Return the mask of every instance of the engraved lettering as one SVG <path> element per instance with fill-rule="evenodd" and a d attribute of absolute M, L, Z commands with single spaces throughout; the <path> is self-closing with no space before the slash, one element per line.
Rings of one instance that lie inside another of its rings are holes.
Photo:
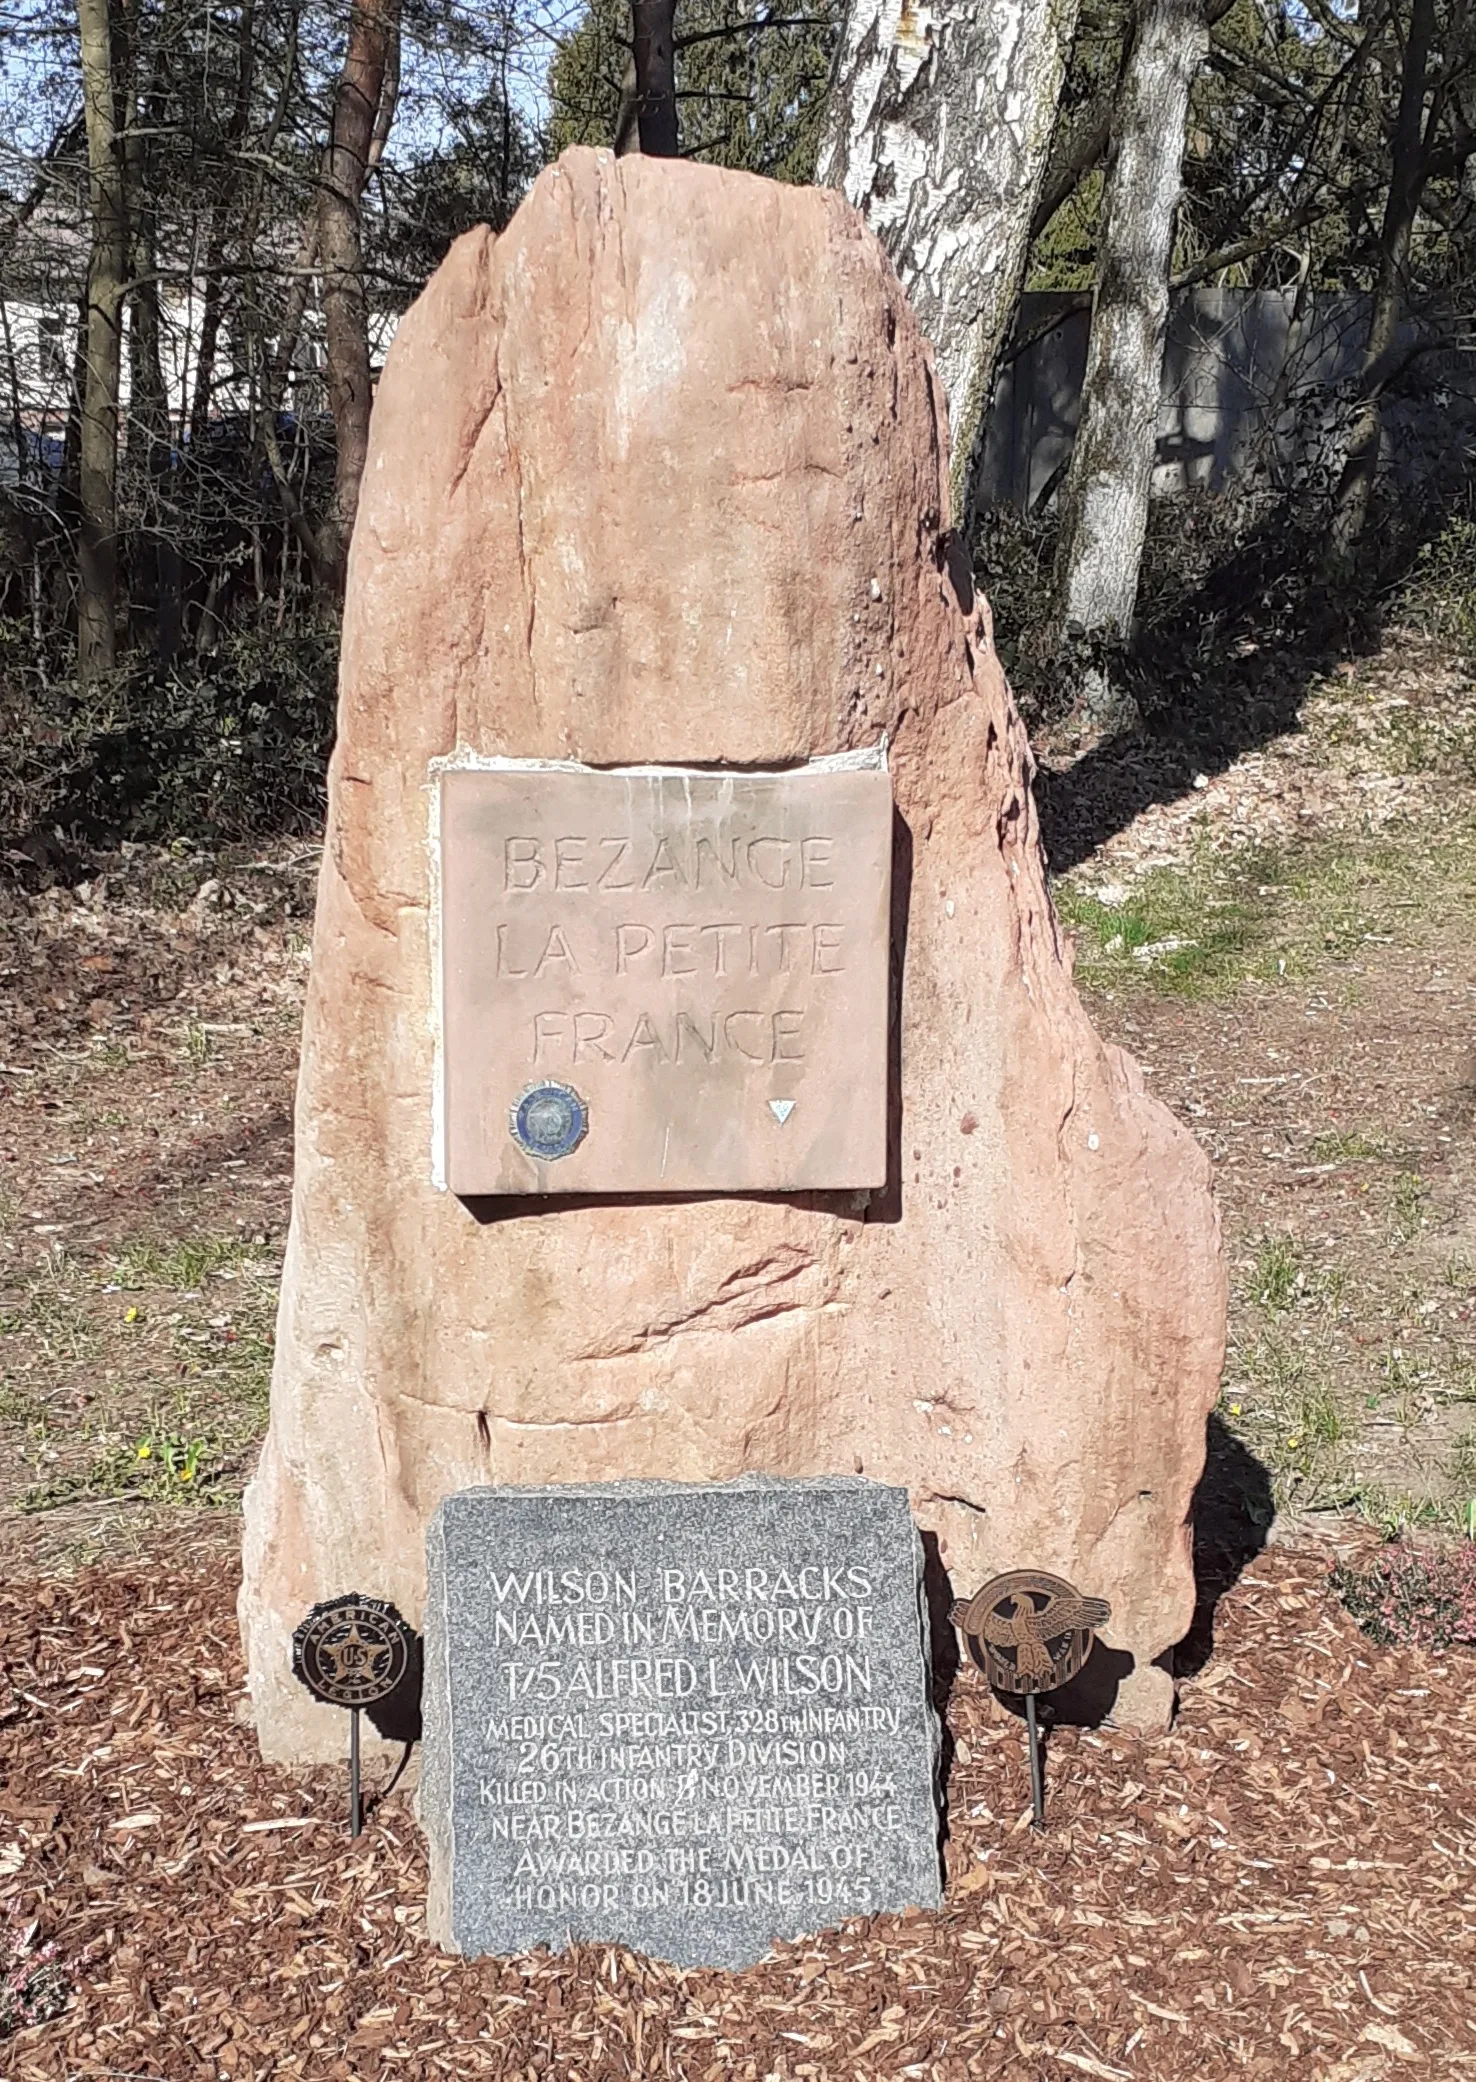
<path fill-rule="evenodd" d="M 555 1010 L 535 1013 L 533 1024 L 534 1033 L 533 1060 L 535 1064 L 542 1059 L 543 1044 L 547 1042 L 551 1048 L 557 1043 L 562 1041 L 568 1029 L 568 1016 Z"/>
<path fill-rule="evenodd" d="M 828 888 L 834 886 L 833 877 L 830 873 L 833 842 L 829 837 L 813 836 L 800 840 L 801 868 L 801 880 L 805 887 Z"/>
<path fill-rule="evenodd" d="M 650 950 L 654 944 L 655 936 L 651 928 L 637 923 L 619 925 L 616 930 L 616 975 L 628 973 L 630 962 Z"/>
<path fill-rule="evenodd" d="M 589 888 L 585 873 L 585 857 L 587 842 L 583 836 L 557 837 L 554 842 L 555 868 L 554 885 L 557 890 L 583 891 Z"/>
<path fill-rule="evenodd" d="M 805 1059 L 805 1050 L 799 1043 L 800 1029 L 804 1014 L 800 1010 L 776 1010 L 772 1016 L 772 1059 L 776 1061 L 795 1061 Z"/>
<path fill-rule="evenodd" d="M 702 936 L 712 936 L 714 957 L 714 974 L 721 978 L 729 973 L 727 965 L 727 936 L 735 935 L 741 940 L 745 929 L 740 922 L 726 923 L 704 924 L 698 929 Z"/>
<path fill-rule="evenodd" d="M 740 1010 L 727 1015 L 723 1023 L 724 1038 L 730 1050 L 756 1062 L 770 1061 L 770 1052 L 761 1046 L 757 1051 L 744 1045 L 734 1032 L 735 1025 L 741 1021 L 757 1022 L 761 1028 L 766 1023 L 762 1012 Z"/>
<path fill-rule="evenodd" d="M 570 1147 L 540 1170 L 537 1190 L 553 1194 L 815 1189 L 883 1172 L 890 866 L 894 815 L 883 775 L 561 770 L 556 761 L 543 770 L 456 771 L 439 780 L 442 817 L 440 976 L 446 1075 L 440 1120 L 439 1175 L 453 1193 L 527 1191 L 514 1157 L 518 1095 L 544 1080 L 572 1087 L 572 1103 L 551 1092 L 541 1104 L 552 1137 L 559 1107 L 574 1106 Z M 821 1650 L 802 1630 L 759 1637 L 781 1650 Z"/>
<path fill-rule="evenodd" d="M 613 1052 L 601 1045 L 614 1029 L 614 1018 L 602 1013 L 580 1012 L 574 1015 L 574 1039 L 573 1058 L 575 1062 L 591 1058 L 614 1061 Z"/>
<path fill-rule="evenodd" d="M 779 972 L 786 974 L 790 972 L 795 946 L 807 929 L 803 923 L 782 923 L 765 927 L 766 936 L 772 941 L 776 941 Z"/>
<path fill-rule="evenodd" d="M 638 1017 L 621 1058 L 621 1062 L 627 1062 L 636 1049 L 651 1049 L 654 1053 L 650 1059 L 657 1062 L 665 1062 L 669 1057 L 648 1015 L 642 1012 Z"/>
<path fill-rule="evenodd" d="M 532 837 L 508 836 L 504 843 L 504 888 L 509 891 L 524 891 L 533 889 L 543 881 L 546 872 L 540 842 Z"/>
<path fill-rule="evenodd" d="M 657 840 L 651 863 L 642 882 L 642 889 L 649 889 L 653 882 L 658 882 L 665 877 L 671 877 L 674 883 L 683 887 L 687 887 L 687 878 L 672 854 L 667 838 L 663 835 Z"/>
<path fill-rule="evenodd" d="M 709 856 L 718 873 L 720 887 L 722 882 L 736 883 L 739 877 L 738 854 L 739 841 L 736 837 L 729 840 L 729 858 L 725 863 L 720 849 L 721 843 L 704 835 L 697 838 L 695 844 L 695 879 L 698 890 L 703 887 L 704 854 Z"/>
<path fill-rule="evenodd" d="M 538 961 L 535 973 L 541 978 L 546 967 L 552 963 L 561 962 L 567 965 L 568 973 L 574 974 L 579 972 L 579 966 L 560 926 L 554 925 L 550 930 L 543 952 Z"/>
<path fill-rule="evenodd" d="M 749 842 L 746 851 L 749 867 L 755 878 L 771 889 L 781 889 L 788 885 L 792 861 L 793 845 L 791 841 L 770 837 L 762 837 Z"/>
<path fill-rule="evenodd" d="M 631 840 L 617 837 L 602 837 L 598 843 L 602 851 L 614 850 L 613 854 L 599 876 L 596 885 L 599 889 L 628 890 L 635 887 L 634 881 L 613 879 L 626 865 L 631 849 Z"/>
<path fill-rule="evenodd" d="M 704 1060 L 711 1062 L 716 1045 L 716 1015 L 712 1018 L 705 1036 L 694 1018 L 686 1012 L 679 1012 L 676 1021 L 676 1040 L 675 1055 L 678 1062 L 683 1061 L 683 1047 L 684 1033 L 688 1034 L 702 1052 Z"/>

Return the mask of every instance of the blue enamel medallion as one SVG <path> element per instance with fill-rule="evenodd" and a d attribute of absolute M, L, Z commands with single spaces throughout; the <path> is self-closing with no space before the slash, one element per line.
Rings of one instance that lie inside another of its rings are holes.
<path fill-rule="evenodd" d="M 518 1146 L 537 1161 L 552 1161 L 570 1154 L 584 1138 L 588 1128 L 588 1109 L 582 1097 L 570 1085 L 549 1081 L 527 1087 L 510 1110 L 510 1133 Z"/>

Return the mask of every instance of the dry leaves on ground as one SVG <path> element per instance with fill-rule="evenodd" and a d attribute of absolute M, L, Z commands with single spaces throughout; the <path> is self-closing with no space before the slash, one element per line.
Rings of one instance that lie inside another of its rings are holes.
<path fill-rule="evenodd" d="M 1476 2073 L 1471 1986 L 1476 1954 L 1476 1706 L 1471 1661 L 1374 1650 L 1331 1595 L 1322 1557 L 1272 1550 L 1221 1604 L 1214 1658 L 1186 1688 L 1176 1732 L 1160 1741 L 1061 1730 L 1050 1746 L 1051 1828 L 1042 1840 L 1027 1829 L 1021 1736 L 969 1672 L 954 1689 L 949 1903 L 943 1912 L 878 1919 L 788 1946 L 750 1972 L 680 1971 L 610 1947 L 475 1963 L 440 1956 L 423 1938 L 424 1858 L 404 1793 L 378 1808 L 360 1844 L 346 1841 L 342 1776 L 264 1767 L 238 1715 L 242 1680 L 226 1569 L 91 1573 L 69 1584 L 12 1583 L 0 1597 L 0 1898 L 15 1933 L 38 1921 L 32 1944 L 53 1940 L 75 1991 L 66 2012 L 7 2041 L 8 2071 L 27 2082 L 104 2077 L 395 2077 L 766 2078 L 1120 2078 L 1204 2082 L 1249 2075 L 1340 2082 Z"/>

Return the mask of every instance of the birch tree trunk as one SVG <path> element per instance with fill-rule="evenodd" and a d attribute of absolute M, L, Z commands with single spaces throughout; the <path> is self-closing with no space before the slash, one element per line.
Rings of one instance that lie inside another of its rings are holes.
<path fill-rule="evenodd" d="M 78 631 L 78 678 L 85 688 L 111 672 L 116 664 L 117 492 L 122 307 L 126 284 L 128 245 L 123 148 L 116 119 L 109 0 L 78 0 L 79 38 L 89 170 L 90 243 L 87 282 L 84 360 L 79 434 Z"/>
<path fill-rule="evenodd" d="M 880 237 L 932 345 L 949 400 L 952 441 L 952 505 L 957 526 L 971 516 L 984 427 L 1000 353 L 1013 319 L 1080 0 L 850 0 L 842 36 L 816 180 L 841 189 Z"/>
<path fill-rule="evenodd" d="M 1133 623 L 1155 453 L 1170 292 L 1170 266 L 1190 89 L 1208 42 L 1203 0 L 1146 0 L 1125 54 L 1113 127 L 1113 154 L 1104 194 L 1095 297 L 1079 424 L 1063 499 L 1055 575 L 1054 634 L 1056 651 L 1083 650 L 1092 658 L 1082 705 L 1099 720 L 1109 720 L 1115 703 L 1101 657 L 1126 643 Z"/>
<path fill-rule="evenodd" d="M 162 350 L 164 330 L 159 281 L 158 145 L 168 119 L 161 48 L 155 46 L 147 91 L 137 95 L 137 120 L 130 121 L 123 151 L 132 278 L 128 301 L 129 406 L 124 427 L 124 454 L 130 465 L 131 487 L 141 506 L 130 563 L 129 634 L 148 633 L 160 664 L 170 664 L 179 646 L 183 585 L 181 546 L 171 483 L 172 429 Z"/>
<path fill-rule="evenodd" d="M 319 578 L 341 597 L 367 447 L 372 397 L 367 305 L 362 260 L 362 199 L 379 131 L 389 132 L 383 97 L 393 96 L 398 78 L 399 0 L 354 0 L 342 73 L 335 95 L 318 212 L 318 252 L 322 267 L 327 392 L 336 434 L 335 487 L 315 566 Z"/>

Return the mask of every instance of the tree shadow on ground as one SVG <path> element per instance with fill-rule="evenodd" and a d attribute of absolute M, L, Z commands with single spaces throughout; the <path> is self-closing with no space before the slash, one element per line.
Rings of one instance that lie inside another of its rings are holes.
<path fill-rule="evenodd" d="M 1276 1511 L 1269 1469 L 1214 1414 L 1208 1419 L 1206 1463 L 1191 1504 L 1190 1521 L 1193 1533 L 1196 1603 L 1189 1630 L 1172 1652 L 1171 1669 L 1177 1679 L 1193 1676 L 1206 1666 L 1213 1652 L 1217 1606 L 1251 1561 L 1264 1549 Z"/>
<path fill-rule="evenodd" d="M 1294 729 L 1311 688 L 1336 665 L 1378 652 L 1424 550 L 1473 499 L 1469 485 L 1456 482 L 1385 503 L 1370 519 L 1358 569 L 1335 583 L 1325 568 L 1322 515 L 1289 500 L 1242 529 L 1228 500 L 1198 494 L 1159 501 L 1152 510 L 1134 646 L 1114 667 L 1142 722 L 1104 738 L 1056 771 L 1044 766 L 1034 782 L 1043 840 L 1054 873 L 1076 866 L 1147 807 L 1181 798 L 1199 776 L 1222 773 L 1239 757 Z M 985 524 L 977 545 L 981 584 L 994 606 L 1001 653 L 1032 730 L 1049 734 L 1068 711 L 1073 691 L 1037 652 L 1053 524 L 1015 517 L 1006 526 Z"/>

